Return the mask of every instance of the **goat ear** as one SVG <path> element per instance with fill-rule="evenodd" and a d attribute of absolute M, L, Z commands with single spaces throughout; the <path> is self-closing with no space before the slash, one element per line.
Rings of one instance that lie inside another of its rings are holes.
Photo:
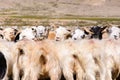
<path fill-rule="evenodd" d="M 69 30 L 68 28 L 67 31 L 71 32 L 70 28 Z"/>
<path fill-rule="evenodd" d="M 4 36 L 1 34 L 0 33 L 0 38 L 4 39 Z"/>
<path fill-rule="evenodd" d="M 91 32 L 89 28 L 84 27 L 84 32 L 87 34 L 93 34 L 93 32 Z"/>
<path fill-rule="evenodd" d="M 70 34 L 68 35 L 67 35 L 66 39 L 68 39 L 72 37 L 72 35 Z"/>
<path fill-rule="evenodd" d="M 84 29 L 84 33 L 88 35 L 90 33 L 88 32 L 85 30 Z"/>
<path fill-rule="evenodd" d="M 14 34 L 15 36 L 18 32 L 18 30 L 17 29 L 14 29 L 15 33 Z"/>
<path fill-rule="evenodd" d="M 102 31 L 107 28 L 107 26 L 103 26 L 102 29 Z"/>
<path fill-rule="evenodd" d="M 14 41 L 15 42 L 17 42 L 19 40 L 20 36 L 21 33 L 18 33 L 15 38 Z"/>
<path fill-rule="evenodd" d="M 102 33 L 107 32 L 108 28 L 107 26 L 103 26 L 101 29 Z"/>

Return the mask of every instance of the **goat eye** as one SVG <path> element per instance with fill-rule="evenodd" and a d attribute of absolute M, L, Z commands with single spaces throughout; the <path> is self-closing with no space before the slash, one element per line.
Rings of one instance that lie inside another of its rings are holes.
<path fill-rule="evenodd" d="M 31 29 L 34 30 L 34 28 Z"/>

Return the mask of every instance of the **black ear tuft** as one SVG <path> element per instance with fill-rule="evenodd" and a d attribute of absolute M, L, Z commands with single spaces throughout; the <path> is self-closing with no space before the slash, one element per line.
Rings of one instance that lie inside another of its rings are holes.
<path fill-rule="evenodd" d="M 89 31 L 88 33 L 85 29 L 84 32 L 86 35 L 89 35 Z"/>
<path fill-rule="evenodd" d="M 6 73 L 7 65 L 6 60 L 2 52 L 0 52 L 0 80 L 3 79 Z"/>
<path fill-rule="evenodd" d="M 66 36 L 66 39 L 68 39 L 72 37 L 72 35 L 70 34 Z"/>
<path fill-rule="evenodd" d="M 14 41 L 15 42 L 16 42 L 20 39 L 19 38 L 20 33 L 18 33 L 15 38 Z"/>
<path fill-rule="evenodd" d="M 1 34 L 0 35 L 0 36 L 3 40 L 4 36 Z"/>

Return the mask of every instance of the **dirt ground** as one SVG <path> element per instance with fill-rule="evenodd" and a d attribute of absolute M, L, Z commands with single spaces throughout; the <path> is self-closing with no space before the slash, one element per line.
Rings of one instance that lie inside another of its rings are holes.
<path fill-rule="evenodd" d="M 19 26 L 26 25 L 47 25 L 47 26 L 52 23 L 60 25 L 75 26 L 82 26 L 97 25 L 106 24 L 104 25 L 111 24 L 115 24 L 120 25 L 120 0 L 0 0 L 0 24 L 1 26 L 6 25 L 15 25 Z M 91 18 L 86 18 L 86 17 L 90 17 Z M 101 19 L 102 18 L 104 19 Z M 114 18 L 116 19 L 113 19 Z"/>

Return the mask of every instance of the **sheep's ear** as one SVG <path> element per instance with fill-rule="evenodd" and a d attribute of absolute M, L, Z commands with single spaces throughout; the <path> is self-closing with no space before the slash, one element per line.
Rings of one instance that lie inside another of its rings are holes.
<path fill-rule="evenodd" d="M 0 80 L 2 80 L 4 77 L 5 76 L 7 67 L 7 63 L 5 58 L 2 52 L 0 52 Z"/>

